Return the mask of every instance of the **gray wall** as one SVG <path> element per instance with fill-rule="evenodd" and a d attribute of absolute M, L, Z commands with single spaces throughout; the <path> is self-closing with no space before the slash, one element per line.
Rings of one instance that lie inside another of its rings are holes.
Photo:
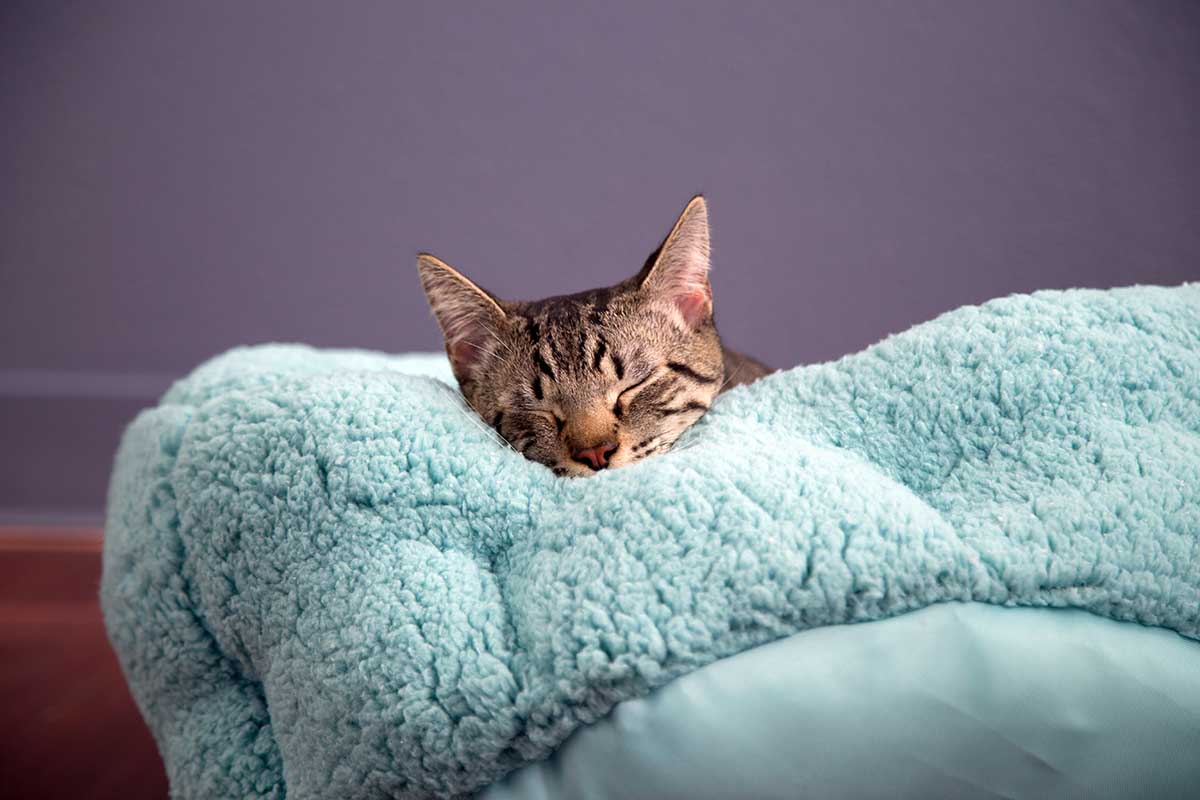
<path fill-rule="evenodd" d="M 833 358 L 961 304 L 1035 288 L 1179 282 L 1200 276 L 1200 6 L 1190 2 L 609 2 L 581 8 L 565 3 L 6 2 L 0 8 L 0 438 L 0 513 L 9 518 L 94 518 L 101 507 L 109 460 L 121 425 L 174 377 L 213 353 L 239 343 L 282 340 L 394 350 L 433 349 L 440 343 L 414 276 L 414 252 L 429 248 L 503 296 L 531 298 L 615 281 L 636 269 L 692 192 L 705 191 L 713 213 L 717 317 L 727 340 L 780 366 Z"/>

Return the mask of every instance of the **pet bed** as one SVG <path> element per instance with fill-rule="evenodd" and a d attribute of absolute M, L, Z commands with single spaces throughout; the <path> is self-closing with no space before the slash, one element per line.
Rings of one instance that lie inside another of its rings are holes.
<path fill-rule="evenodd" d="M 1200 285 L 1038 293 L 959 309 L 834 363 L 790 369 L 724 395 L 673 452 L 586 480 L 561 479 L 503 446 L 460 400 L 442 358 L 271 346 L 234 350 L 200 367 L 130 425 L 119 450 L 109 493 L 102 598 L 108 630 L 138 704 L 158 741 L 175 797 L 520 797 L 895 796 L 1179 793 L 1196 785 L 1200 706 L 1200 378 Z"/>

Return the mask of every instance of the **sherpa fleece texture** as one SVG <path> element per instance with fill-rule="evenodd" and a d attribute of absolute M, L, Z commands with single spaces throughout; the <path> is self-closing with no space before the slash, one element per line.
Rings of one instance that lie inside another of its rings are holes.
<path fill-rule="evenodd" d="M 448 375 L 441 360 L 279 346 L 235 350 L 202 366 L 133 422 L 122 441 L 110 489 L 102 596 L 108 629 L 138 703 L 160 745 L 175 797 L 381 798 L 446 796 L 479 789 L 515 767 L 543 756 L 615 705 L 714 660 L 813 626 L 883 618 L 951 599 L 1033 606 L 1069 606 L 1200 636 L 1200 284 L 1180 287 L 1036 293 L 960 309 L 837 362 L 788 370 L 724 395 L 675 452 L 589 479 L 560 479 L 497 442 L 447 383 L 405 371 Z"/>

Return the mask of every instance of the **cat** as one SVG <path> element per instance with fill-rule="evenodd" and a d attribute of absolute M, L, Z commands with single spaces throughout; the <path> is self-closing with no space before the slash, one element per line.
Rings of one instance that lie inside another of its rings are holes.
<path fill-rule="evenodd" d="M 466 402 L 517 451 L 563 476 L 591 476 L 602 470 L 624 466 L 666 450 L 707 411 L 718 393 L 755 380 L 773 371 L 759 361 L 723 347 L 715 327 L 709 274 L 710 260 L 708 213 L 704 197 L 695 196 L 638 274 L 610 287 L 529 302 L 509 302 L 498 299 L 434 256 L 421 252 L 417 265 L 422 286 L 444 336 L 447 355 Z"/>

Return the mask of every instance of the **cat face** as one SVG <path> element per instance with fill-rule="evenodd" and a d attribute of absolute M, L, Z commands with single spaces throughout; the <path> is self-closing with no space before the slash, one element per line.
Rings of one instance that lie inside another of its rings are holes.
<path fill-rule="evenodd" d="M 563 475 L 582 476 L 625 465 L 670 448 L 682 432 L 702 416 L 722 386 L 724 376 L 721 345 L 712 319 L 707 212 L 703 197 L 693 198 L 663 243 L 637 275 L 611 287 L 531 302 L 507 302 L 497 299 L 439 260 L 423 253 L 417 260 L 422 283 L 445 337 L 447 353 L 465 399 L 515 450 Z"/>

